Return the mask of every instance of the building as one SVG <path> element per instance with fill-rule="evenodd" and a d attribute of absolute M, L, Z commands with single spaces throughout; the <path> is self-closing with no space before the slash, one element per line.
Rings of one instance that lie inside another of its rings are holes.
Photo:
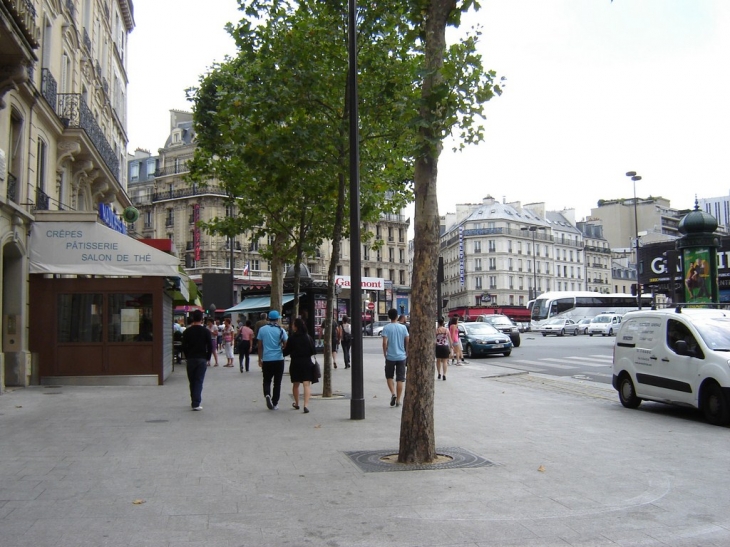
<path fill-rule="evenodd" d="M 730 229 L 730 195 L 711 198 L 702 198 L 698 200 L 699 207 L 707 213 L 712 215 L 717 221 L 719 226 L 726 234 Z"/>
<path fill-rule="evenodd" d="M 589 218 L 576 224 L 583 236 L 586 290 L 595 292 L 608 293 L 612 292 L 610 288 L 611 256 L 611 250 L 608 242 L 603 235 L 603 225 L 599 218 Z"/>
<path fill-rule="evenodd" d="M 28 385 L 32 380 L 32 356 L 29 350 L 29 235 L 34 224 L 44 212 L 99 212 L 110 221 L 131 204 L 126 193 L 126 133 L 127 37 L 134 27 L 133 6 L 131 0 L 45 2 L 38 0 L 0 0 L 0 61 L 3 66 L 3 82 L 0 86 L 0 220 L 2 289 L 0 296 L 3 326 L 3 345 L 0 357 L 0 390 L 7 385 Z"/>
<path fill-rule="evenodd" d="M 192 113 L 175 110 L 170 110 L 170 135 L 156 157 L 139 149 L 129 160 L 129 193 L 134 204 L 140 211 L 140 219 L 128 228 L 136 237 L 171 239 L 183 257 L 185 272 L 200 286 L 205 274 L 233 274 L 236 289 L 231 306 L 238 304 L 247 287 L 266 285 L 271 283 L 271 266 L 261 253 L 269 243 L 265 238 L 253 240 L 250 233 L 231 239 L 208 233 L 197 225 L 197 221 L 208 221 L 236 213 L 226 205 L 227 194 L 215 179 L 202 186 L 192 185 L 185 179 L 189 172 L 188 162 L 193 158 L 196 144 Z M 362 231 L 371 233 L 373 237 L 362 245 L 362 276 L 383 279 L 383 290 L 369 292 L 365 299 L 376 304 L 375 315 L 384 316 L 389 307 L 395 307 L 407 314 L 410 308 L 410 279 L 408 271 L 407 233 L 410 220 L 402 214 L 383 214 L 378 222 L 363 226 Z M 313 282 L 326 281 L 333 247 L 331 241 L 326 241 L 304 261 Z M 350 276 L 350 242 L 346 239 L 341 244 L 336 276 Z M 351 312 L 344 303 L 342 309 Z M 349 298 L 347 291 L 341 298 Z M 224 309 L 217 301 L 217 309 Z"/>

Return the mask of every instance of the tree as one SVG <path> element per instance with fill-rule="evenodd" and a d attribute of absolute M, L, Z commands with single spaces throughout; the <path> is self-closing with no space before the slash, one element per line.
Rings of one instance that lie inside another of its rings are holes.
<path fill-rule="evenodd" d="M 228 25 L 238 47 L 238 55 L 215 67 L 191 93 L 199 145 L 191 165 L 191 177 L 201 185 L 211 176 L 218 179 L 237 207 L 237 215 L 205 223 L 208 229 L 231 236 L 250 230 L 255 237 L 268 236 L 272 243 L 265 251 L 272 262 L 272 307 L 281 303 L 281 275 L 285 261 L 297 260 L 328 238 L 333 242 L 333 260 L 329 268 L 328 310 L 334 310 L 334 274 L 342 238 L 348 237 L 348 203 L 345 185 L 348 169 L 347 57 L 346 2 L 342 0 L 249 0 L 240 2 L 244 16 L 237 26 Z M 409 44 L 401 39 L 408 17 L 398 1 L 373 3 L 360 19 L 361 63 L 361 155 L 362 159 L 361 216 L 363 222 L 375 222 L 383 212 L 398 212 L 411 196 L 413 133 L 411 129 L 416 96 L 417 63 Z M 328 373 L 331 365 L 330 330 L 324 336 L 326 350 L 323 392 L 326 397 L 332 391 Z M 312 213 L 305 223 L 300 222 L 303 210 Z"/>
<path fill-rule="evenodd" d="M 437 186 L 438 161 L 444 138 L 458 128 L 463 143 L 474 143 L 482 139 L 483 127 L 474 121 L 483 115 L 483 104 L 502 90 L 494 81 L 495 73 L 484 71 L 476 46 L 478 34 L 468 35 L 461 41 L 447 48 L 445 32 L 447 25 L 459 26 L 462 14 L 479 4 L 471 0 L 411 0 L 411 21 L 417 34 L 417 42 L 423 53 L 421 97 L 418 113 L 417 149 L 414 178 L 415 183 L 414 246 L 412 288 L 412 311 L 406 391 L 402 416 L 398 462 L 403 463 L 430 463 L 436 458 L 433 412 L 434 370 L 434 323 L 437 308 L 435 298 L 439 243 L 439 214 L 436 190 Z"/>

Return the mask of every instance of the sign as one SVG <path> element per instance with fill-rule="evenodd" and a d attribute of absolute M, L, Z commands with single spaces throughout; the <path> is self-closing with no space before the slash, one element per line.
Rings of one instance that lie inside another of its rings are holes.
<path fill-rule="evenodd" d="M 363 277 L 361 280 L 361 290 L 377 291 L 381 291 L 385 290 L 385 281 L 383 278 Z M 335 276 L 335 285 L 345 289 L 351 289 L 351 280 L 350 276 Z"/>
<path fill-rule="evenodd" d="M 110 207 L 103 203 L 99 203 L 98 211 L 100 220 L 108 227 L 122 234 L 127 234 L 126 226 L 122 220 L 118 218 Z"/>
<path fill-rule="evenodd" d="M 373 302 L 369 302 L 367 305 L 367 309 L 370 310 L 374 310 L 375 308 L 375 303 Z"/>

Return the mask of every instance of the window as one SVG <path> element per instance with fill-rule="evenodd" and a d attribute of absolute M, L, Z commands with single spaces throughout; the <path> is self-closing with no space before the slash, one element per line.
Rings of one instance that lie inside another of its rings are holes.
<path fill-rule="evenodd" d="M 405 285 L 406 283 L 406 274 L 405 270 L 400 270 L 399 273 L 399 284 L 401 285 Z"/>
<path fill-rule="evenodd" d="M 474 243 L 473 252 L 479 254 L 477 253 L 481 253 L 481 241 L 474 241 Z"/>
<path fill-rule="evenodd" d="M 508 252 L 511 253 L 513 252 L 512 241 L 513 240 L 508 240 Z"/>
<path fill-rule="evenodd" d="M 139 164 L 140 163 L 136 162 L 130 165 L 130 181 L 133 182 L 137 182 L 139 179 Z"/>
<path fill-rule="evenodd" d="M 367 267 L 363 269 L 363 277 L 370 277 L 370 268 Z"/>
<path fill-rule="evenodd" d="M 257 240 L 253 240 L 255 241 L 251 241 L 249 245 L 249 251 L 252 252 L 258 252 L 259 250 L 259 241 Z"/>
<path fill-rule="evenodd" d="M 480 290 L 483 288 L 482 280 L 482 276 L 476 276 L 475 279 L 475 289 Z"/>
<path fill-rule="evenodd" d="M 513 270 L 513 260 L 514 259 L 510 258 L 508 260 L 508 270 L 511 271 Z"/>
<path fill-rule="evenodd" d="M 496 258 L 489 258 L 489 269 L 492 270 L 496 270 Z"/>
<path fill-rule="evenodd" d="M 497 277 L 495 276 L 489 276 L 489 288 L 492 289 L 497 289 Z"/>
<path fill-rule="evenodd" d="M 482 262 L 481 258 L 475 258 L 474 261 L 474 267 L 475 271 L 481 271 L 482 269 Z"/>
<path fill-rule="evenodd" d="M 389 272 L 389 278 L 391 281 L 395 281 L 395 271 L 394 269 L 390 269 Z"/>
<path fill-rule="evenodd" d="M 369 253 L 369 249 L 365 244 L 363 247 L 363 260 L 370 260 Z"/>
<path fill-rule="evenodd" d="M 389 262 L 395 262 L 395 255 L 393 247 L 388 249 L 389 253 Z"/>
<path fill-rule="evenodd" d="M 340 276 L 343 275 L 342 266 L 338 264 L 336 267 L 336 275 Z"/>
<path fill-rule="evenodd" d="M 404 236 L 404 232 L 403 228 L 399 228 L 398 232 L 399 236 L 399 242 L 401 243 L 405 242 Z"/>
<path fill-rule="evenodd" d="M 496 244 L 494 240 L 489 240 L 488 243 L 489 252 L 496 252 Z"/>
<path fill-rule="evenodd" d="M 522 259 L 519 259 L 518 262 L 518 271 L 523 271 L 523 264 Z"/>
<path fill-rule="evenodd" d="M 58 306 L 57 322 L 58 328 L 58 343 L 102 343 L 102 318 L 103 294 L 59 294 L 57 302 Z"/>
<path fill-rule="evenodd" d="M 172 209 L 167 209 L 166 212 L 166 227 L 173 227 L 174 225 L 174 210 Z"/>
<path fill-rule="evenodd" d="M 508 277 L 509 283 L 509 288 L 510 290 L 514 289 L 514 276 L 510 276 Z"/>
<path fill-rule="evenodd" d="M 392 227 L 388 227 L 388 240 L 389 242 L 393 242 L 394 240 L 393 233 L 393 229 Z"/>
<path fill-rule="evenodd" d="M 253 259 L 255 260 L 251 260 L 251 265 L 250 270 L 253 271 L 259 271 L 261 270 L 260 265 L 260 261 L 257 259 Z"/>
<path fill-rule="evenodd" d="M 399 262 L 401 263 L 405 263 L 405 251 L 402 249 L 400 249 L 399 252 Z"/>

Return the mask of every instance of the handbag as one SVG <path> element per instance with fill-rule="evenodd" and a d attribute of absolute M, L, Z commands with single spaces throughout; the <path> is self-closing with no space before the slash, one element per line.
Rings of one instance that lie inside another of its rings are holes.
<path fill-rule="evenodd" d="M 311 383 L 318 383 L 321 376 L 321 369 L 319 364 L 315 356 L 313 356 L 313 361 L 311 365 Z"/>

